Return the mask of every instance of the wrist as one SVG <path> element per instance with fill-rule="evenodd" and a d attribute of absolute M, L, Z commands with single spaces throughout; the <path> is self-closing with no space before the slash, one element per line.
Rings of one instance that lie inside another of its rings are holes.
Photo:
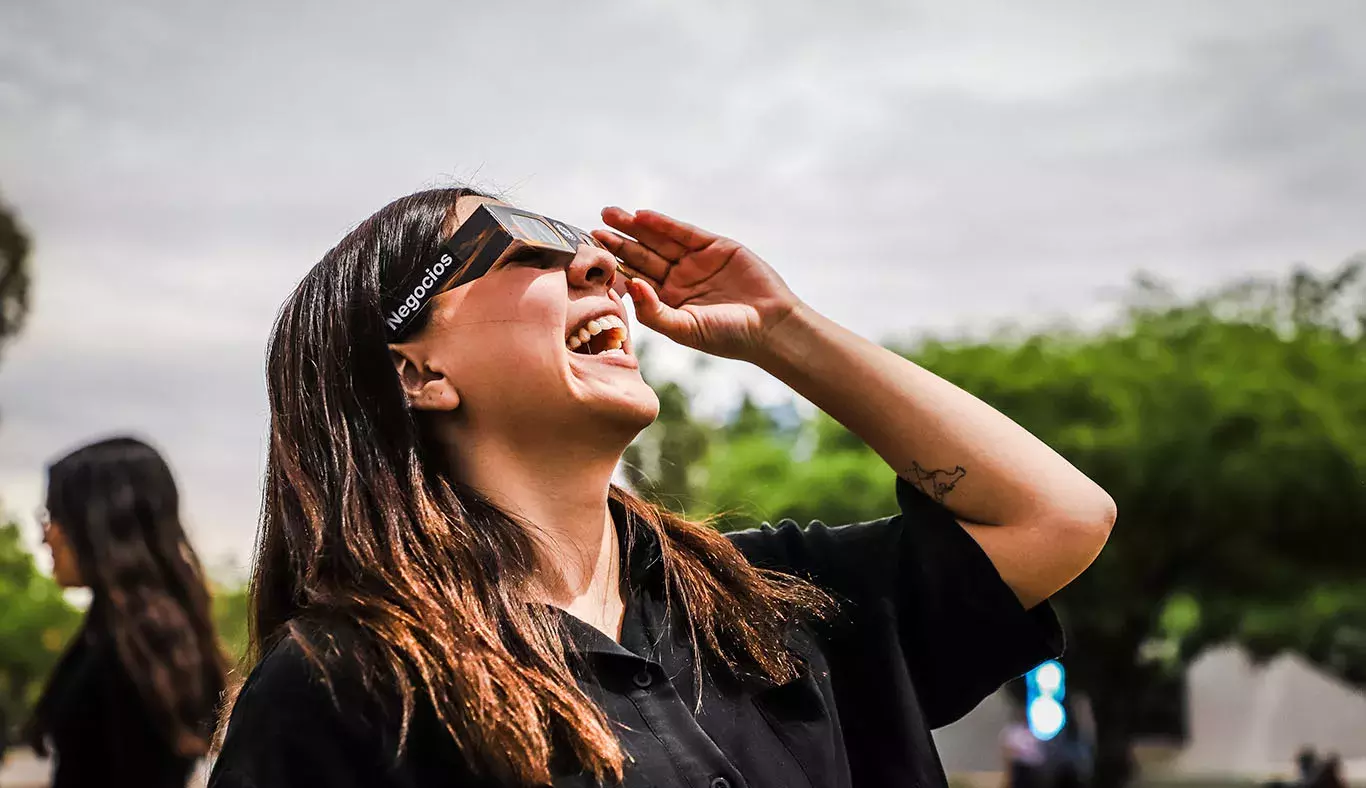
<path fill-rule="evenodd" d="M 780 372 L 791 368 L 807 355 L 813 339 L 819 335 L 821 322 L 826 319 L 804 302 L 797 300 L 794 305 L 765 328 L 760 341 L 748 361 L 778 377 L 784 377 Z"/>

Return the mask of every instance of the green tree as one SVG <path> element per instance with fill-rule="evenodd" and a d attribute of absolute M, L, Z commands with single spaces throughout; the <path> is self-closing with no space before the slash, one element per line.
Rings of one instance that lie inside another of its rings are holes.
<path fill-rule="evenodd" d="M 1062 331 L 973 342 L 927 341 L 904 350 L 905 355 L 986 400 L 1043 439 L 1107 489 L 1117 502 L 1121 517 L 1109 544 L 1094 566 L 1055 600 L 1068 628 L 1071 684 L 1091 697 L 1098 724 L 1097 783 L 1118 786 L 1131 775 L 1131 743 L 1144 701 L 1205 643 L 1236 638 L 1264 651 L 1292 647 L 1348 676 L 1360 676 L 1363 626 L 1360 570 L 1366 555 L 1366 346 L 1366 301 L 1359 288 L 1363 262 L 1358 258 L 1327 278 L 1298 270 L 1285 282 L 1249 281 L 1185 303 L 1151 281 L 1139 281 L 1132 306 L 1115 326 L 1093 333 Z M 827 418 L 817 417 L 794 434 L 716 430 L 697 469 L 687 470 L 693 496 L 729 513 L 723 528 L 780 516 L 845 523 L 880 516 L 894 509 L 886 470 L 869 450 Z M 1166 660 L 1151 658 L 1161 644 L 1173 645 Z"/>
<path fill-rule="evenodd" d="M 46 586 L 33 568 L 31 558 L 23 551 L 17 525 L 3 522 L 0 526 L 0 753 L 7 739 L 8 728 L 25 713 L 35 688 L 34 683 L 49 664 L 48 658 L 61 646 L 41 639 L 61 631 L 60 607 L 53 607 L 51 592 L 56 586 Z M 28 314 L 30 287 L 28 263 L 30 244 L 27 234 L 10 208 L 0 200 L 0 352 L 18 332 Z M 47 614 L 56 615 L 58 619 L 48 620 Z"/>
<path fill-rule="evenodd" d="M 11 210 L 0 200 L 0 349 L 17 333 L 28 313 L 30 285 L 30 278 L 27 264 L 30 248 L 28 236 Z"/>
<path fill-rule="evenodd" d="M 230 661 L 230 665 L 235 665 L 241 661 L 246 651 L 248 640 L 248 614 L 249 606 L 248 589 L 245 584 L 231 586 L 214 584 L 214 590 L 212 613 L 217 634 Z"/>
<path fill-rule="evenodd" d="M 1130 745 L 1144 696 L 1163 678 L 1163 663 L 1143 658 L 1146 647 L 1163 636 L 1163 615 L 1173 598 L 1195 599 L 1203 618 L 1179 653 L 1188 659 L 1202 640 L 1249 638 L 1261 628 L 1261 643 L 1268 643 L 1267 623 L 1291 624 L 1292 615 L 1266 616 L 1268 611 L 1293 610 L 1321 585 L 1355 581 L 1366 553 L 1361 525 L 1366 518 L 1366 490 L 1361 483 L 1366 465 L 1366 367 L 1359 328 L 1363 302 L 1352 288 L 1362 265 L 1356 261 L 1326 280 L 1298 271 L 1287 284 L 1247 283 L 1190 304 L 1178 304 L 1149 287 L 1150 303 L 1134 308 L 1124 326 L 1096 337 L 1036 337 L 1015 346 L 926 347 L 920 361 L 995 404 L 1055 447 L 1105 487 L 1117 500 L 1122 520 L 1097 563 L 1057 598 L 1069 629 L 1072 683 L 1092 697 L 1100 734 L 1097 775 L 1099 785 L 1119 785 L 1131 774 Z M 1282 646 L 1305 645 L 1284 629 L 1275 635 Z"/>
<path fill-rule="evenodd" d="M 657 420 L 625 451 L 622 468 L 630 485 L 644 496 L 681 511 L 692 510 L 699 504 L 696 495 L 698 465 L 706 454 L 714 430 L 692 418 L 689 409 L 689 397 L 685 389 L 676 382 L 665 382 L 655 386 L 660 402 L 660 411 Z"/>
<path fill-rule="evenodd" d="M 1184 593 L 1170 599 L 1164 611 L 1162 636 L 1158 639 L 1159 653 L 1174 664 L 1184 664 L 1209 645 L 1233 641 L 1243 645 L 1254 659 L 1268 659 L 1286 651 L 1295 651 L 1323 670 L 1356 687 L 1366 689 L 1366 581 L 1321 583 L 1307 586 L 1298 594 L 1279 599 L 1245 599 L 1227 595 L 1205 594 L 1201 600 Z"/>
<path fill-rule="evenodd" d="M 0 524 L 0 740 L 6 739 L 27 717 L 44 681 L 79 622 L 80 615 L 64 601 L 61 590 L 51 578 L 38 570 L 32 556 L 24 547 L 18 526 L 13 523 Z"/>

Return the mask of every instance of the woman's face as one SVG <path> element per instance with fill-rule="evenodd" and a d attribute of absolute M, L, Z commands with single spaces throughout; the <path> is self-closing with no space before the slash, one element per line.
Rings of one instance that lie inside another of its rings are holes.
<path fill-rule="evenodd" d="M 43 518 L 43 541 L 49 549 L 52 557 L 53 567 L 52 571 L 54 580 L 60 586 L 66 588 L 80 587 L 85 585 L 78 567 L 76 555 L 60 524 Z"/>
<path fill-rule="evenodd" d="M 623 446 L 658 415 L 658 398 L 641 376 L 630 337 L 623 300 L 610 288 L 617 273 L 615 257 L 601 248 L 582 243 L 568 269 L 509 264 L 432 299 L 428 324 L 412 338 L 392 346 L 399 375 L 415 409 L 453 412 L 463 438 L 517 444 L 530 440 L 540 444 L 608 437 Z M 466 196 L 456 206 L 457 221 L 463 221 L 482 203 L 496 201 Z"/>

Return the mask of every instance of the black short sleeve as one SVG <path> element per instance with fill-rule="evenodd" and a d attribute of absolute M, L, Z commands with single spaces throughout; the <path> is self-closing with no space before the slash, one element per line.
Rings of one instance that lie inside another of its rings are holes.
<path fill-rule="evenodd" d="M 732 541 L 754 564 L 803 576 L 842 599 L 841 617 L 855 633 L 844 641 L 864 650 L 872 644 L 901 651 L 897 660 L 859 660 L 866 664 L 904 663 L 927 723 L 935 728 L 955 721 L 1006 682 L 1061 652 L 1063 637 L 1057 620 L 1048 602 L 1027 611 L 1001 577 L 983 550 L 949 511 L 900 478 L 896 482 L 901 514 L 883 520 L 837 527 L 814 523 L 803 529 L 791 521 L 728 535 Z M 891 629 L 890 637 L 879 637 L 878 629 Z"/>
<path fill-rule="evenodd" d="M 320 672 L 296 642 L 286 638 L 266 655 L 252 672 L 234 706 L 222 748 L 209 779 L 209 788 L 300 788 L 318 786 L 333 788 L 355 788 L 386 785 L 383 756 L 379 742 L 359 731 L 338 706 Z"/>

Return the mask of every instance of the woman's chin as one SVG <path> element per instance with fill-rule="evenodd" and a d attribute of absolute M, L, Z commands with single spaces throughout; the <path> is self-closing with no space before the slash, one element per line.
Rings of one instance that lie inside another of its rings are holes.
<path fill-rule="evenodd" d="M 577 409 L 581 415 L 575 419 L 589 427 L 591 434 L 611 435 L 613 439 L 625 438 L 628 442 L 657 418 L 660 408 L 659 398 L 651 387 L 637 376 L 635 380 L 615 381 L 613 385 L 591 385 L 576 388 Z"/>
<path fill-rule="evenodd" d="M 638 367 L 621 364 L 599 364 L 597 358 L 586 362 L 570 363 L 568 384 L 573 396 L 585 410 L 587 421 L 605 425 L 609 423 L 638 431 L 650 425 L 657 418 L 660 407 L 658 396 L 641 375 Z"/>
<path fill-rule="evenodd" d="M 638 432 L 653 423 L 658 416 L 660 408 L 659 398 L 652 388 L 641 379 L 634 384 L 615 387 L 592 400 L 591 405 L 596 420 L 607 422 Z"/>

